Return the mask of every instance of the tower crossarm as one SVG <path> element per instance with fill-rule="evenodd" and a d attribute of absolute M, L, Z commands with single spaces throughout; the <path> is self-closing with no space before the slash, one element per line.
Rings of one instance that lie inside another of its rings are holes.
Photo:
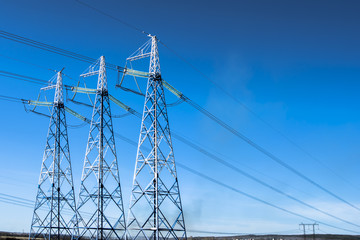
<path fill-rule="evenodd" d="M 151 36 L 147 44 L 151 44 L 150 53 L 150 60 L 147 85 L 138 146 L 130 205 L 127 224 L 127 228 L 130 236 L 134 240 L 150 239 L 155 240 L 166 240 L 171 239 L 178 240 L 186 239 L 186 235 L 185 224 L 181 201 L 172 143 L 164 90 L 164 84 L 161 77 L 160 64 L 156 36 Z M 126 110 L 130 111 L 129 107 L 123 108 Z M 179 91 L 178 95 L 180 98 L 181 94 Z"/>
<path fill-rule="evenodd" d="M 48 106 L 46 107 L 50 106 L 53 106 L 53 102 L 40 101 L 32 100 L 28 100 L 24 103 L 30 104 L 28 105 L 39 106 Z"/>
<path fill-rule="evenodd" d="M 97 90 L 97 89 L 88 88 L 78 87 L 72 86 L 74 87 L 69 88 L 72 89 L 70 90 L 76 93 L 94 94 L 96 94 Z"/>
<path fill-rule="evenodd" d="M 93 209 L 93 215 L 81 215 L 80 220 L 80 229 L 81 227 L 80 237 L 84 238 L 104 240 L 113 239 L 124 239 L 126 234 L 125 217 L 124 213 L 118 165 L 110 104 L 110 97 L 108 93 L 105 59 L 102 55 L 99 60 L 93 65 L 89 67 L 87 72 L 81 76 L 86 77 L 93 75 L 98 75 L 96 89 L 74 87 L 71 91 L 95 94 L 92 117 L 90 123 L 90 127 L 81 180 L 79 196 L 79 210 Z M 76 116 L 81 119 L 83 116 Z"/>
<path fill-rule="evenodd" d="M 35 204 L 29 237 L 30 240 L 41 239 L 55 239 L 57 240 L 70 238 L 75 239 L 78 235 L 78 230 L 77 226 L 78 222 L 77 208 L 76 207 L 70 155 L 67 131 L 66 119 L 63 98 L 63 91 L 62 74 L 61 71 L 57 73 L 57 79 L 55 87 L 54 102 L 30 101 L 26 102 L 30 105 L 52 107 L 49 129 L 42 162 Z"/>

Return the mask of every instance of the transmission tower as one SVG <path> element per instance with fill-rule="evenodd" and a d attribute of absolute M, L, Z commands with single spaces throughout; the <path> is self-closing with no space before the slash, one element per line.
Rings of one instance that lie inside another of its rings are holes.
<path fill-rule="evenodd" d="M 186 239 L 185 223 L 183 214 L 174 156 L 164 93 L 161 76 L 157 40 L 155 36 L 151 36 L 151 48 L 150 53 L 145 53 L 141 48 L 138 52 L 138 55 L 131 59 L 139 59 L 150 55 L 150 65 L 149 70 L 150 76 L 148 79 L 138 147 L 128 219 L 127 227 L 129 234 L 133 239 L 152 239 L 156 240 L 165 239 Z"/>
<path fill-rule="evenodd" d="M 98 75 L 98 80 L 89 135 L 82 174 L 78 206 L 80 218 L 81 229 L 80 236 L 88 237 L 91 239 L 121 239 L 125 238 L 125 220 L 119 174 L 111 114 L 107 84 L 105 58 L 102 56 L 97 63 L 89 67 L 88 72 L 80 76 L 85 77 Z M 91 214 L 81 213 L 86 212 Z"/>
<path fill-rule="evenodd" d="M 77 235 L 77 218 L 72 173 L 66 121 L 63 94 L 62 74 L 60 70 L 57 74 L 56 84 L 43 88 L 45 90 L 55 88 L 55 93 L 54 102 L 48 104 L 52 106 L 52 110 L 46 145 L 44 153 L 36 198 L 29 239 L 59 239 L 70 238 Z"/>
<path fill-rule="evenodd" d="M 313 231 L 312 238 L 314 240 L 316 239 L 315 235 L 316 237 L 315 232 L 315 227 L 318 226 L 316 227 L 320 226 L 316 223 L 308 224 L 307 224 L 302 223 L 298 225 L 301 226 L 303 228 L 304 240 L 306 240 L 307 236 L 306 238 L 307 234 L 306 236 L 306 227 L 307 227 L 309 231 L 311 226 L 312 228 L 312 233 Z"/>

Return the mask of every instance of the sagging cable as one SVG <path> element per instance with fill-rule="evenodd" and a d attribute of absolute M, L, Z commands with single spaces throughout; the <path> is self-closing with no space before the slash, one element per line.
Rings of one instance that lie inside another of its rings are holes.
<path fill-rule="evenodd" d="M 267 150 L 255 142 L 226 123 L 216 116 L 187 97 L 183 95 L 180 91 L 177 90 L 168 83 L 162 79 L 163 86 L 179 98 L 181 98 L 194 108 L 200 112 L 220 126 L 231 133 L 235 136 L 241 139 L 258 151 L 268 157 L 273 161 L 277 163 L 287 169 L 291 172 L 296 175 L 318 188 L 337 199 L 340 201 L 357 210 L 360 211 L 360 208 L 346 200 L 342 197 L 334 193 L 313 180 L 301 172 Z"/>

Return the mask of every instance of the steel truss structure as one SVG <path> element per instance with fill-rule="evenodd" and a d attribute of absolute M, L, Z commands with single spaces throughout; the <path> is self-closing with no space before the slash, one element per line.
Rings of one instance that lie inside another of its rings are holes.
<path fill-rule="evenodd" d="M 98 75 L 98 79 L 96 95 L 93 110 L 89 135 L 83 168 L 78 206 L 79 214 L 80 236 L 92 239 L 124 239 L 126 233 L 125 220 L 117 159 L 111 114 L 107 82 L 105 62 L 103 55 L 94 65 L 90 66 L 87 72 L 81 75 L 83 77 Z M 88 214 L 82 213 L 87 212 Z"/>
<path fill-rule="evenodd" d="M 168 118 L 164 91 L 161 76 L 157 40 L 156 36 L 151 36 L 150 42 L 151 46 L 150 52 L 146 51 L 147 43 L 144 49 L 140 49 L 127 60 L 130 61 L 150 56 L 150 63 L 149 70 L 150 76 L 148 79 L 137 154 L 129 212 L 127 224 L 128 231 L 133 240 L 138 239 L 154 240 L 167 239 L 186 239 L 186 233 L 179 188 Z"/>
<path fill-rule="evenodd" d="M 78 236 L 76 207 L 70 156 L 63 94 L 62 74 L 60 70 L 57 74 L 56 84 L 46 87 L 45 90 L 55 88 L 55 95 L 53 104 L 49 103 L 52 107 L 50 122 L 42 164 L 34 210 L 29 237 L 29 239 L 69 239 Z"/>

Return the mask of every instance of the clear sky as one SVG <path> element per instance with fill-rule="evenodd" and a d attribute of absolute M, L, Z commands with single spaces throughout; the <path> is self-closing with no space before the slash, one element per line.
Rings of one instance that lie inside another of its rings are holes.
<path fill-rule="evenodd" d="M 234 1 L 86 1 L 98 9 L 157 36 L 165 43 L 273 127 L 270 127 L 216 87 L 163 46 L 159 45 L 161 67 L 163 78 L 196 102 L 316 182 L 360 208 L 360 163 L 360 115 L 359 111 L 360 93 L 360 1 Z M 58 1 L 32 0 L 1 0 L 0 5 L 1 29 L 16 34 L 95 58 L 105 55 L 108 62 L 123 66 L 127 57 L 146 41 L 147 37 L 72 0 Z M 318 208 L 359 225 L 360 212 L 332 197 L 275 163 L 186 104 L 168 108 L 171 128 L 261 180 Z M 198 177 L 179 167 L 178 173 L 187 228 L 196 230 L 247 233 L 283 232 L 297 233 L 299 223 L 309 221 L 272 208 Z M 0 193 L 34 200 L 48 126 L 49 119 L 25 112 L 22 104 L 0 101 L 1 116 L 0 121 Z M 360 228 L 343 223 L 305 207 L 260 185 L 225 167 L 174 139 L 175 160 L 238 189 L 287 209 L 329 224 L 359 232 Z M 88 64 L 0 38 L 0 70 L 48 80 L 55 74 L 40 67 L 6 58 L 10 57 L 60 71 L 65 66 L 64 72 L 73 79 L 65 78 L 65 84 L 74 85 Z M 0 231 L 29 231 L 33 209 L 6 203 L 0 201 Z M 117 144 L 124 203 L 127 209 L 136 154 L 136 148 L 118 139 Z M 70 147 L 76 191 L 78 192 L 89 126 L 80 128 L 69 129 Z M 0 94 L 28 99 L 35 99 L 39 91 L 39 85 L 1 77 Z M 114 120 L 115 131 L 137 142 L 141 122 L 133 116 Z M 142 110 L 143 98 L 115 89 L 116 73 L 108 71 L 108 79 L 111 93 L 138 111 Z M 282 136 L 284 135 L 324 164 L 320 164 Z M 320 231 L 335 233 L 346 232 L 321 225 Z M 89 110 L 68 104 L 87 117 L 91 114 Z M 176 101 L 169 91 L 165 93 L 169 103 Z M 69 124 L 80 124 L 78 120 L 68 116 Z M 113 106 L 113 113 L 122 114 L 122 110 Z"/>

